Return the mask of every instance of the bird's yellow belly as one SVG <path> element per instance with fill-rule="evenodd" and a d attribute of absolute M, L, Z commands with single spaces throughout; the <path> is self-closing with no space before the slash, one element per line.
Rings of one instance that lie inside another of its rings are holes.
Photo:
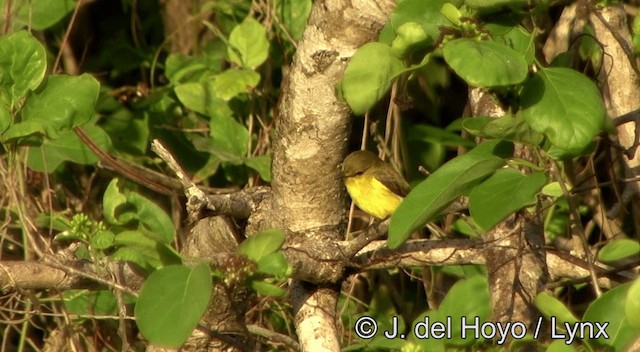
<path fill-rule="evenodd" d="M 350 177 L 345 180 L 345 185 L 350 196 L 357 206 L 365 212 L 379 219 L 384 219 L 393 213 L 403 199 L 403 198 L 392 192 L 380 182 L 372 176 L 364 175 L 358 175 L 360 176 Z"/>

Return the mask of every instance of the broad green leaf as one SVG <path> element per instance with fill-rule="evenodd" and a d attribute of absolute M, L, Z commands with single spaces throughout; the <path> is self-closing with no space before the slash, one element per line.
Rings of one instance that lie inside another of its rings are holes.
<path fill-rule="evenodd" d="M 19 31 L 7 36 L 0 37 L 0 103 L 3 109 L 7 108 L 11 111 L 15 107 L 19 100 L 26 96 L 27 92 L 35 89 L 43 79 L 46 71 L 46 53 L 42 44 L 26 31 Z"/>
<path fill-rule="evenodd" d="M 608 262 L 612 262 L 626 258 L 633 257 L 640 258 L 640 244 L 637 240 L 625 239 L 618 240 L 614 240 L 610 241 L 598 251 L 597 258 L 599 261 Z"/>
<path fill-rule="evenodd" d="M 92 236 L 90 240 L 91 246 L 95 249 L 99 250 L 103 250 L 111 247 L 114 243 L 115 237 L 113 233 L 109 231 L 104 230 L 98 232 Z"/>
<path fill-rule="evenodd" d="M 267 154 L 263 155 L 246 158 L 243 163 L 257 172 L 263 180 L 267 182 L 271 182 L 271 162 L 272 160 L 270 155 Z"/>
<path fill-rule="evenodd" d="M 446 207 L 461 196 L 466 194 L 480 182 L 489 176 L 506 162 L 504 158 L 511 155 L 514 146 L 510 143 L 494 140 L 481 144 L 466 154 L 455 158 L 443 165 L 424 181 L 415 187 L 403 201 L 391 217 L 389 232 L 388 245 L 391 249 L 399 247 L 412 233 L 437 216 Z"/>
<path fill-rule="evenodd" d="M 119 179 L 115 179 L 110 182 L 103 197 L 103 212 L 108 223 L 115 225 L 132 225 L 136 222 L 139 224 L 138 229 L 143 231 L 153 240 L 166 244 L 171 242 L 175 235 L 175 227 L 171 219 L 166 212 L 152 201 L 120 185 Z"/>
<path fill-rule="evenodd" d="M 562 327 L 564 323 L 574 324 L 579 321 L 570 310 L 560 301 L 556 298 L 545 292 L 541 292 L 543 293 L 538 294 L 534 300 L 534 304 L 538 311 L 540 311 L 546 318 L 555 317 L 557 321 Z"/>
<path fill-rule="evenodd" d="M 48 76 L 43 83 L 26 102 L 21 111 L 21 122 L 10 127 L 5 133 L 4 138 L 9 139 L 26 137 L 32 134 L 42 134 L 51 139 L 60 138 L 60 133 L 70 131 L 73 127 L 84 124 L 94 116 L 96 103 L 100 86 L 97 80 L 87 73 L 80 76 L 56 75 Z"/>
<path fill-rule="evenodd" d="M 505 7 L 515 8 L 525 6 L 528 2 L 525 0 L 465 0 L 465 4 L 472 8 L 484 10 L 504 10 Z"/>
<path fill-rule="evenodd" d="M 629 322 L 630 326 L 640 333 L 640 278 L 636 278 L 632 283 L 629 289 L 625 300 L 625 304 L 624 308 L 627 321 Z"/>
<path fill-rule="evenodd" d="M 244 125 L 240 123 L 224 110 L 210 112 L 210 135 L 214 146 L 232 154 L 237 157 L 242 158 L 247 154 L 248 148 L 248 143 L 250 139 L 250 134 L 248 130 Z"/>
<path fill-rule="evenodd" d="M 435 40 L 440 36 L 440 27 L 451 25 L 451 23 L 440 11 L 442 5 L 449 1 L 441 0 L 432 0 L 428 1 L 420 0 L 406 0 L 398 3 L 395 9 L 391 15 L 390 23 L 392 28 L 396 31 L 404 24 L 410 22 L 416 22 L 422 27 L 428 38 L 425 45 L 432 45 Z"/>
<path fill-rule="evenodd" d="M 564 150 L 580 152 L 588 147 L 594 137 L 602 130 L 605 116 L 605 110 L 599 90 L 591 80 L 579 72 L 565 68 L 548 68 L 541 70 L 525 83 L 521 96 L 521 107 L 520 114 L 534 130 L 546 135 L 552 144 Z"/>
<path fill-rule="evenodd" d="M 213 88 L 213 83 L 209 81 L 205 82 L 195 82 L 182 84 L 178 85 L 174 88 L 176 95 L 181 103 L 185 105 L 189 109 L 205 115 L 214 108 L 221 104 L 216 103 L 217 99 Z"/>
<path fill-rule="evenodd" d="M 33 30 L 43 30 L 53 26 L 73 10 L 76 5 L 76 2 L 72 0 L 28 0 L 28 5 L 20 7 L 17 20 L 22 24 L 28 26 Z"/>
<path fill-rule="evenodd" d="M 461 137 L 459 133 L 455 133 L 446 129 L 440 128 L 425 124 L 412 124 L 405 133 L 408 141 L 422 141 L 437 144 L 441 144 L 445 146 L 452 147 L 464 146 L 465 147 L 471 148 L 475 146 L 474 142 Z"/>
<path fill-rule="evenodd" d="M 427 40 L 427 36 L 422 26 L 415 22 L 407 22 L 400 26 L 396 31 L 397 35 L 391 45 L 392 52 L 398 57 L 401 58 L 413 47 L 425 42 Z"/>
<path fill-rule="evenodd" d="M 37 147 L 29 147 L 27 164 L 30 169 L 40 172 L 45 172 L 50 173 L 56 170 L 64 161 L 70 161 L 78 164 L 89 165 L 95 164 L 99 159 L 76 134 L 73 130 L 59 133 L 59 138 L 53 140 L 45 139 L 41 145 Z M 113 146 L 107 133 L 99 127 L 92 123 L 81 126 L 84 131 L 102 150 L 109 151 L 113 150 Z"/>
<path fill-rule="evenodd" d="M 221 99 L 227 101 L 241 94 L 250 92 L 254 88 L 256 87 L 260 80 L 260 75 L 254 71 L 243 69 L 228 69 L 217 75 L 213 79 L 212 87 L 216 96 Z"/>
<path fill-rule="evenodd" d="M 573 346 L 569 345 L 568 346 L 564 340 L 555 340 L 548 346 L 545 352 L 575 352 L 577 351 Z"/>
<path fill-rule="evenodd" d="M 555 181 L 557 182 L 552 182 L 546 185 L 542 188 L 541 193 L 547 196 L 556 198 L 564 196 L 564 193 L 561 186 L 559 182 Z M 571 190 L 571 185 L 567 184 L 565 184 L 565 188 L 569 191 Z"/>
<path fill-rule="evenodd" d="M 531 64 L 533 61 L 535 53 L 535 46 L 532 34 L 520 26 L 509 27 L 494 31 L 491 30 L 493 29 L 490 23 L 486 28 L 490 31 L 495 42 L 504 44 L 510 47 L 523 56 L 527 64 Z"/>
<path fill-rule="evenodd" d="M 261 295 L 266 296 L 277 298 L 282 298 L 286 296 L 286 291 L 282 288 L 273 284 L 263 281 L 252 281 L 251 286 L 255 291 Z"/>
<path fill-rule="evenodd" d="M 299 40 L 302 36 L 304 30 L 311 10 L 312 2 L 311 0 L 278 0 L 276 3 L 276 10 L 279 17 L 294 40 Z"/>
<path fill-rule="evenodd" d="M 269 44 L 266 35 L 266 30 L 260 23 L 251 17 L 247 17 L 244 21 L 233 29 L 229 37 L 228 52 L 229 57 L 233 62 L 242 67 L 248 69 L 253 69 L 261 65 L 268 58 Z"/>
<path fill-rule="evenodd" d="M 158 268 L 169 265 L 177 264 L 181 264 L 181 259 L 172 248 L 151 239 L 143 233 L 139 231 L 124 231 L 115 235 L 114 246 L 118 248 L 114 253 L 108 256 L 113 260 L 129 261 L 137 265 L 146 270 L 152 271 Z"/>
<path fill-rule="evenodd" d="M 482 41 L 466 38 L 460 38 L 447 42 L 443 48 L 443 54 L 446 62 L 457 74 L 471 86 L 482 87 L 489 87 L 513 85 L 523 82 L 527 76 L 528 70 L 528 65 L 522 55 L 506 45 L 492 41 Z"/>
<path fill-rule="evenodd" d="M 153 239 L 161 243 L 168 244 L 174 239 L 175 233 L 175 226 L 169 216 L 165 211 L 152 201 L 133 191 L 124 191 L 127 198 L 127 204 L 133 205 L 136 210 L 136 216 L 143 228 L 147 230 L 147 234 Z"/>
<path fill-rule="evenodd" d="M 606 329 L 609 338 L 605 338 L 601 335 L 597 340 L 600 344 L 614 348 L 617 351 L 626 351 L 630 344 L 637 338 L 639 331 L 633 328 L 626 318 L 625 309 L 625 299 L 632 283 L 627 283 L 618 286 L 606 292 L 590 304 L 583 317 L 582 321 L 589 322 L 599 322 L 600 324 L 609 323 Z"/>
<path fill-rule="evenodd" d="M 119 226 L 124 225 L 133 220 L 132 218 L 123 219 L 117 211 L 118 207 L 126 203 L 126 196 L 120 191 L 119 180 L 114 178 L 109 184 L 106 189 L 103 195 L 103 214 L 105 218 L 106 223 Z"/>
<path fill-rule="evenodd" d="M 227 50 L 226 45 L 220 41 L 220 42 L 211 43 L 212 49 L 206 52 L 196 56 L 189 56 L 177 53 L 170 54 L 165 62 L 165 74 L 170 82 L 175 85 L 182 83 L 195 82 L 200 82 L 206 79 L 210 74 L 220 72 Z"/>
<path fill-rule="evenodd" d="M 462 124 L 464 129 L 476 136 L 488 139 L 502 139 L 515 142 L 519 142 L 534 145 L 540 144 L 543 140 L 543 135 L 535 131 L 519 116 L 506 115 L 498 118 L 486 117 L 479 117 L 465 118 Z"/>
<path fill-rule="evenodd" d="M 366 44 L 357 50 L 346 68 L 342 81 L 340 83 L 342 95 L 353 111 L 357 115 L 362 115 L 384 96 L 390 87 L 395 77 L 404 67 L 403 63 L 394 55 L 390 47 L 380 43 L 373 42 Z"/>
<path fill-rule="evenodd" d="M 534 173 L 529 175 L 525 175 L 514 169 L 508 168 L 497 171 L 493 175 L 477 186 L 469 193 L 469 207 L 470 213 L 478 225 L 485 230 L 489 230 L 509 215 L 522 208 L 536 203 L 536 195 L 541 189 L 547 181 L 544 173 Z"/>
<path fill-rule="evenodd" d="M 292 270 L 289 265 L 284 255 L 280 252 L 274 252 L 261 257 L 257 262 L 259 272 L 277 277 L 285 277 L 290 275 Z"/>
<path fill-rule="evenodd" d="M 214 159 L 209 159 L 211 168 L 217 168 L 221 161 L 231 163 L 235 165 L 240 165 L 244 162 L 243 156 L 237 155 L 234 151 L 230 151 L 221 146 L 219 142 L 215 141 L 211 138 L 209 138 L 196 134 L 188 136 L 194 147 L 198 151 L 209 153 Z"/>
<path fill-rule="evenodd" d="M 63 292 L 63 302 L 68 313 L 79 315 L 87 315 L 87 319 L 91 315 L 110 315 L 114 316 L 114 319 L 117 319 L 118 310 L 117 299 L 111 291 L 105 290 L 90 291 L 88 290 L 67 290 Z"/>
<path fill-rule="evenodd" d="M 461 25 L 461 23 L 460 19 L 463 17 L 461 12 L 460 11 L 456 6 L 452 4 L 447 2 L 448 3 L 444 3 L 440 9 L 441 14 L 445 16 L 452 24 L 457 27 Z"/>
<path fill-rule="evenodd" d="M 467 324 L 472 324 L 477 316 L 480 324 L 486 321 L 490 315 L 490 304 L 489 291 L 486 277 L 479 275 L 466 279 L 460 280 L 453 285 L 442 301 L 438 310 L 440 317 L 451 317 L 452 322 L 457 322 L 451 325 L 451 334 L 452 338 L 446 342 L 458 346 L 465 346 L 473 344 L 477 341 L 473 338 L 462 339 L 462 327 L 461 322 L 464 316 Z"/>
<path fill-rule="evenodd" d="M 248 238 L 238 246 L 238 253 L 245 255 L 249 259 L 257 262 L 264 257 L 279 250 L 283 243 L 284 243 L 285 237 L 284 233 L 280 230 L 276 229 L 268 229 L 252 236 Z"/>
<path fill-rule="evenodd" d="M 436 309 L 432 309 L 418 314 L 417 318 L 413 322 L 411 326 L 415 328 L 410 331 L 409 339 L 423 349 L 420 351 L 439 352 L 446 352 L 445 343 L 444 344 L 445 339 L 425 338 L 416 336 L 416 333 L 421 334 L 425 334 L 426 330 L 426 326 L 427 318 L 430 325 L 436 322 L 442 323 L 446 322 L 446 318 L 444 314 L 440 314 L 440 311 Z M 386 328 L 385 331 L 389 331 Z M 434 334 L 430 334 L 431 337 Z"/>
<path fill-rule="evenodd" d="M 192 269 L 184 266 L 167 266 L 156 271 L 148 277 L 142 288 L 135 307 L 136 321 L 142 335 L 155 345 L 163 347 L 177 348 L 184 343 L 196 326 L 207 307 L 211 298 L 212 282 L 210 269 L 206 263 Z"/>

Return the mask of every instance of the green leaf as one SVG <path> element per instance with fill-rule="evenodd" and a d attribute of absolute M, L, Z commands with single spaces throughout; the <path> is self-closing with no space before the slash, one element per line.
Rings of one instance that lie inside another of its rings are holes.
<path fill-rule="evenodd" d="M 461 196 L 466 194 L 480 182 L 489 176 L 506 162 L 504 158 L 512 153 L 513 145 L 509 143 L 495 140 L 481 144 L 466 154 L 455 158 L 443 165 L 424 181 L 417 185 L 402 202 L 391 218 L 389 232 L 388 246 L 392 249 L 399 247 L 412 233 L 437 216 L 446 207 Z"/>
<path fill-rule="evenodd" d="M 520 26 L 516 26 L 504 28 L 505 27 L 489 24 L 486 27 L 491 34 L 494 41 L 511 47 L 523 57 L 528 65 L 533 62 L 535 53 L 535 46 L 532 34 Z"/>
<path fill-rule="evenodd" d="M 7 107 L 12 111 L 17 103 L 30 91 L 35 89 L 43 79 L 46 71 L 46 53 L 42 44 L 26 31 L 18 31 L 8 36 L 0 37 L 0 104 L 3 108 Z"/>
<path fill-rule="evenodd" d="M 267 182 L 271 182 L 271 162 L 272 160 L 270 155 L 267 154 L 258 156 L 246 158 L 244 161 L 245 165 L 257 171 L 260 176 L 263 180 Z"/>
<path fill-rule="evenodd" d="M 219 105 L 227 105 L 216 103 L 221 99 L 217 99 L 213 87 L 212 88 L 213 83 L 209 81 L 204 82 L 196 82 L 177 85 L 174 90 L 180 102 L 185 105 L 189 109 L 205 115 Z"/>
<path fill-rule="evenodd" d="M 94 110 L 97 100 L 100 86 L 97 80 L 87 73 L 80 76 L 56 75 L 48 76 L 43 83 L 27 101 L 21 112 L 21 122 L 10 127 L 5 133 L 4 138 L 9 139 L 24 137 L 34 134 L 42 134 L 51 139 L 59 138 L 62 132 L 70 131 L 73 127 L 87 123 L 94 115 Z"/>
<path fill-rule="evenodd" d="M 114 179 L 110 183 L 107 188 L 103 197 L 103 211 L 106 221 L 111 224 L 120 226 L 130 224 L 135 221 L 140 223 L 139 229 L 144 231 L 150 238 L 161 243 L 170 243 L 173 239 L 175 235 L 175 227 L 171 219 L 166 212 L 152 201 L 140 195 L 121 186 L 118 179 Z"/>
<path fill-rule="evenodd" d="M 342 95 L 353 111 L 357 115 L 362 115 L 384 96 L 390 87 L 395 76 L 400 73 L 404 66 L 402 62 L 393 53 L 390 47 L 380 43 L 373 42 L 366 44 L 357 50 L 345 70 L 344 76 L 340 84 Z"/>
<path fill-rule="evenodd" d="M 553 145 L 565 150 L 579 152 L 588 147 L 594 137 L 602 130 L 605 116 L 605 110 L 599 90 L 591 80 L 579 72 L 565 68 L 548 68 L 541 70 L 525 83 L 521 96 L 521 109 L 519 113 L 535 131 L 545 134 Z"/>
<path fill-rule="evenodd" d="M 572 346 L 566 344 L 564 340 L 555 340 L 548 346 L 545 352 L 574 352 L 578 351 Z"/>
<path fill-rule="evenodd" d="M 638 241 L 629 239 L 621 239 L 619 240 L 614 240 L 610 241 L 604 246 L 600 249 L 597 255 L 597 260 L 604 262 L 614 262 L 621 259 L 628 258 L 633 256 L 638 257 L 640 253 L 640 244 Z"/>
<path fill-rule="evenodd" d="M 8 110 L 8 106 L 3 106 L 5 105 L 1 103 L 1 99 L 0 102 L 0 137 L 2 137 L 5 130 L 9 127 L 12 122 L 13 118 L 10 111 Z M 3 139 L 1 138 L 0 138 L 1 141 Z"/>
<path fill-rule="evenodd" d="M 560 301 L 556 298 L 545 292 L 539 293 L 534 300 L 534 304 L 537 309 L 548 319 L 554 316 L 557 320 L 557 322 L 560 326 L 564 326 L 564 323 L 573 324 L 579 321 L 568 308 Z"/>
<path fill-rule="evenodd" d="M 284 242 L 285 236 L 281 230 L 275 229 L 268 229 L 252 236 L 248 238 L 238 246 L 238 253 L 245 255 L 249 259 L 257 262 L 262 258 L 270 254 L 278 251 Z"/>
<path fill-rule="evenodd" d="M 105 290 L 90 291 L 88 290 L 67 290 L 63 292 L 63 302 L 68 313 L 79 315 L 113 315 L 115 320 L 117 318 L 118 310 L 117 299 L 111 291 Z"/>
<path fill-rule="evenodd" d="M 629 289 L 625 300 L 625 304 L 624 309 L 626 318 L 629 323 L 629 325 L 639 332 L 640 332 L 640 278 L 636 278 L 632 283 Z"/>
<path fill-rule="evenodd" d="M 257 261 L 258 271 L 265 274 L 272 275 L 279 278 L 282 277 L 286 277 L 290 275 L 292 270 L 289 265 L 284 255 L 280 252 L 273 252 L 262 257 Z"/>
<path fill-rule="evenodd" d="M 390 22 L 393 29 L 397 31 L 403 24 L 410 22 L 415 22 L 421 25 L 428 38 L 425 45 L 432 45 L 435 40 L 440 36 L 440 27 L 452 24 L 440 11 L 442 5 L 449 1 L 441 0 L 431 0 L 427 1 L 421 0 L 406 0 L 398 3 L 391 16 Z"/>
<path fill-rule="evenodd" d="M 535 203 L 537 194 L 547 181 L 546 177 L 544 173 L 535 173 L 528 175 L 524 175 L 515 169 L 507 168 L 498 171 L 471 191 L 469 195 L 469 209 L 472 216 L 478 225 L 485 230 L 489 230 L 509 215 L 522 208 Z"/>
<path fill-rule="evenodd" d="M 27 166 L 34 171 L 51 173 L 57 169 L 63 162 L 68 161 L 84 165 L 94 165 L 99 159 L 77 135 L 73 130 L 59 133 L 59 138 L 53 140 L 45 139 L 41 145 L 37 147 L 29 147 Z M 113 147 L 110 139 L 106 132 L 91 122 L 82 126 L 83 130 L 92 140 L 97 145 L 106 151 L 112 151 Z"/>
<path fill-rule="evenodd" d="M 165 74 L 170 82 L 175 85 L 181 83 L 194 82 L 198 82 L 202 81 L 212 73 L 216 73 L 220 71 L 223 63 L 223 60 L 226 55 L 226 45 L 222 44 L 215 45 L 214 43 L 210 43 L 214 50 L 208 53 L 195 56 L 189 56 L 177 53 L 171 54 L 167 57 L 165 64 Z"/>
<path fill-rule="evenodd" d="M 633 328 L 626 318 L 625 309 L 625 299 L 632 283 L 627 283 L 618 286 L 606 292 L 590 304 L 583 317 L 582 321 L 589 322 L 599 322 L 600 324 L 609 323 L 606 329 L 609 339 L 601 336 L 596 340 L 602 345 L 611 347 L 617 351 L 626 351 L 629 346 L 637 337 L 639 331 Z"/>
<path fill-rule="evenodd" d="M 115 236 L 112 232 L 103 230 L 96 233 L 90 238 L 91 246 L 95 249 L 99 250 L 103 250 L 111 247 L 114 243 Z"/>
<path fill-rule="evenodd" d="M 211 298 L 212 282 L 210 269 L 206 263 L 192 269 L 184 266 L 167 266 L 156 271 L 148 277 L 142 288 L 135 307 L 136 321 L 141 333 L 153 344 L 163 347 L 176 348 L 183 344 L 190 335 L 205 311 Z"/>
<path fill-rule="evenodd" d="M 114 246 L 118 248 L 114 253 L 109 256 L 112 260 L 129 261 L 148 271 L 152 271 L 161 267 L 174 264 L 180 264 L 182 259 L 169 247 L 165 244 L 161 244 L 151 239 L 143 233 L 139 231 L 124 231 L 117 234 L 114 240 Z"/>
<path fill-rule="evenodd" d="M 223 100 L 227 101 L 243 93 L 247 93 L 257 86 L 260 80 L 260 75 L 254 71 L 243 69 L 228 69 L 213 77 L 213 90 L 216 96 Z"/>
<path fill-rule="evenodd" d="M 269 44 L 264 27 L 253 18 L 247 17 L 242 23 L 234 28 L 229 37 L 228 55 L 233 62 L 242 67 L 248 69 L 253 69 L 262 64 L 268 58 Z"/>
<path fill-rule="evenodd" d="M 282 288 L 273 284 L 267 282 L 261 281 L 252 281 L 251 286 L 255 291 L 261 295 L 266 296 L 277 298 L 282 298 L 286 296 L 286 291 Z"/>
<path fill-rule="evenodd" d="M 398 57 L 401 58 L 413 47 L 425 42 L 427 40 L 427 36 L 422 26 L 415 22 L 406 22 L 396 30 L 397 35 L 391 45 L 392 52 Z"/>
<path fill-rule="evenodd" d="M 504 10 L 505 7 L 516 8 L 524 6 L 527 4 L 527 0 L 465 0 L 465 4 L 470 7 L 475 9 L 488 10 L 494 10 L 498 11 L 500 10 Z"/>
<path fill-rule="evenodd" d="M 450 67 L 464 80 L 471 86 L 482 87 L 489 87 L 513 85 L 523 82 L 527 76 L 528 70 L 528 65 L 522 55 L 506 45 L 497 42 L 489 41 L 482 41 L 466 38 L 462 38 L 448 41 L 443 48 L 443 52 L 445 60 Z"/>
<path fill-rule="evenodd" d="M 127 198 L 127 204 L 131 204 L 136 208 L 138 220 L 151 238 L 161 243 L 167 244 L 174 240 L 175 232 L 175 226 L 167 213 L 160 207 L 152 201 L 133 191 L 127 191 L 125 194 Z"/>
<path fill-rule="evenodd" d="M 532 145 L 538 145 L 543 141 L 543 137 L 540 133 L 536 132 L 518 115 L 515 116 L 509 115 L 495 118 L 491 117 L 475 117 L 463 119 L 463 128 L 469 132 L 479 137 L 489 139 L 501 139 L 516 142 L 526 143 Z"/>
<path fill-rule="evenodd" d="M 458 346 L 464 346 L 471 345 L 477 341 L 472 338 L 462 339 L 462 326 L 460 323 L 464 316 L 467 324 L 473 323 L 475 316 L 479 319 L 481 324 L 489 318 L 490 314 L 490 304 L 489 291 L 486 276 L 479 275 L 466 279 L 460 280 L 453 285 L 442 301 L 438 310 L 440 317 L 444 316 L 451 317 L 452 322 L 457 322 L 451 325 L 451 334 L 452 338 L 446 342 Z"/>
<path fill-rule="evenodd" d="M 62 19 L 74 9 L 76 2 L 72 0 L 28 0 L 29 5 L 20 7 L 17 20 L 22 23 L 29 26 L 33 30 L 44 30 L 54 25 Z"/>
<path fill-rule="evenodd" d="M 223 111 L 211 112 L 210 119 L 210 135 L 214 147 L 219 148 L 239 158 L 243 158 L 248 153 L 248 143 L 250 139 L 250 134 L 247 128 L 242 124 L 237 121 L 231 116 Z M 226 160 L 222 157 L 221 155 L 221 160 Z"/>
<path fill-rule="evenodd" d="M 294 40 L 299 40 L 302 36 L 302 34 L 306 26 L 307 20 L 311 10 L 312 2 L 311 0 L 278 0 L 276 3 L 276 10 L 279 17 Z"/>

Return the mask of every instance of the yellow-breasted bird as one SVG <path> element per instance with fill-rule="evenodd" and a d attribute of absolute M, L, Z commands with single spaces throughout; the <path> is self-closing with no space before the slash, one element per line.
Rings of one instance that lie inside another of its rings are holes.
<path fill-rule="evenodd" d="M 359 208 L 365 212 L 379 219 L 384 219 L 392 214 L 409 191 L 410 187 L 403 177 L 389 164 L 379 159 L 374 153 L 360 150 L 349 154 L 344 160 L 342 169 L 344 178 L 344 182 L 348 192 L 352 199 Z"/>

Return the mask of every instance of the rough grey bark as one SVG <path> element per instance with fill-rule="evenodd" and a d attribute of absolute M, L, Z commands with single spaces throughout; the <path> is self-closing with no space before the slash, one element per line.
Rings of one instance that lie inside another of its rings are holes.
<path fill-rule="evenodd" d="M 334 88 L 341 78 L 348 61 L 358 47 L 376 38 L 377 34 L 388 18 L 395 4 L 393 0 L 325 0 L 314 2 L 307 27 L 299 43 L 293 64 L 282 88 L 276 132 L 273 141 L 272 188 L 273 192 L 272 205 L 273 218 L 270 225 L 284 230 L 288 237 L 288 243 L 311 257 L 322 257 L 310 243 L 331 242 L 341 240 L 344 234 L 346 219 L 345 212 L 346 198 L 340 177 L 339 168 L 346 151 L 350 122 L 350 113 L 346 104 L 337 100 Z M 339 291 L 337 287 L 319 287 L 301 282 L 293 282 L 291 294 L 298 336 L 303 350 L 324 351 L 340 351 L 339 335 L 335 322 L 335 307 Z M 307 269 L 298 267 L 297 271 L 314 272 L 318 275 L 338 278 L 343 270 L 334 263 L 318 260 Z"/>
<path fill-rule="evenodd" d="M 624 8 L 620 6 L 609 6 L 594 10 L 589 19 L 593 25 L 596 37 L 601 44 L 603 52 L 601 69 L 599 71 L 598 79 L 601 86 L 608 114 L 611 119 L 640 108 L 640 76 L 632 50 L 631 37 Z M 622 161 L 625 169 L 625 178 L 632 178 L 640 176 L 640 153 L 637 152 L 640 120 L 636 120 L 617 126 L 617 138 L 619 143 L 624 149 Z M 640 196 L 640 181 L 625 183 L 621 201 L 611 210 L 609 215 L 616 216 L 624 206 Z M 637 203 L 633 207 L 632 217 L 636 223 L 636 232 L 640 227 L 640 207 Z"/>

